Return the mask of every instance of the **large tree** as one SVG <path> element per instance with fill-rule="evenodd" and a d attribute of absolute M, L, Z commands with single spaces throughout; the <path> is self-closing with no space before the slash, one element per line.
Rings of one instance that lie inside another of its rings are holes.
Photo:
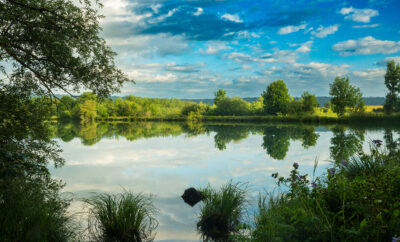
<path fill-rule="evenodd" d="M 385 84 L 389 92 L 387 93 L 386 97 L 386 101 L 384 106 L 385 112 L 390 113 L 391 113 L 395 110 L 398 105 L 398 95 L 400 92 L 400 66 L 396 65 L 395 61 L 391 61 L 387 63 L 387 68 L 385 76 Z"/>
<path fill-rule="evenodd" d="M 263 93 L 262 95 L 263 99 L 265 113 L 275 115 L 278 113 L 286 114 L 290 103 L 291 98 L 289 94 L 285 84 L 283 80 L 278 80 L 276 81 L 271 83 Z"/>
<path fill-rule="evenodd" d="M 331 101 L 333 111 L 339 115 L 337 116 L 342 116 L 346 113 L 346 108 L 355 108 L 363 104 L 362 94 L 359 88 L 357 88 L 351 85 L 348 77 L 336 77 L 333 83 L 330 84 L 330 95 L 332 96 Z"/>
<path fill-rule="evenodd" d="M 96 6 L 91 5 L 91 0 L 74 1 L 70 0 L 0 0 L 0 172 L 0 233 L 4 241 L 67 241 L 71 230 L 65 227 L 67 222 L 66 213 L 67 202 L 57 197 L 62 184 L 52 179 L 47 168 L 51 160 L 57 165 L 63 165 L 63 160 L 59 155 L 60 150 L 54 141 L 50 139 L 48 125 L 45 121 L 48 116 L 48 105 L 37 103 L 47 99 L 31 99 L 35 95 L 48 95 L 54 98 L 55 92 L 76 93 L 83 89 L 88 89 L 102 96 L 118 91 L 124 82 L 129 80 L 114 64 L 115 53 L 105 44 L 105 40 L 100 37 L 99 15 Z"/>
<path fill-rule="evenodd" d="M 99 36 L 100 31 L 99 20 L 100 16 L 90 0 L 79 0 L 81 6 L 74 5 L 73 1 L 67 0 L 0 0 L 0 63 L 8 65 L 0 66 L 4 74 L 10 82 L 32 82 L 36 84 L 34 92 L 38 94 L 53 94 L 55 90 L 61 90 L 65 92 L 78 92 L 82 88 L 91 90 L 100 95 L 107 95 L 113 92 L 118 91 L 124 81 L 129 80 L 114 64 L 115 53 L 105 44 L 105 40 Z"/>

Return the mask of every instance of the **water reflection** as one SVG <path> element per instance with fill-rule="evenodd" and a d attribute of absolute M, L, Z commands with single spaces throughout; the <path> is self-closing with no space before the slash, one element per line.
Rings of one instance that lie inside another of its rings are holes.
<path fill-rule="evenodd" d="M 322 173 L 331 160 L 344 159 L 356 152 L 359 147 L 366 147 L 369 139 L 381 139 L 392 146 L 393 153 L 398 147 L 398 128 L 394 127 L 381 128 L 377 127 L 316 126 L 306 125 L 242 124 L 216 123 L 212 124 L 192 123 L 90 123 L 83 126 L 76 124 L 53 124 L 53 136 L 62 139 L 61 143 L 66 161 L 66 166 L 51 171 L 54 176 L 66 182 L 65 190 L 84 197 L 93 192 L 120 192 L 122 187 L 138 192 L 151 193 L 155 195 L 155 204 L 161 211 L 159 216 L 160 226 L 157 232 L 156 240 L 192 240 L 199 241 L 199 236 L 195 233 L 197 205 L 193 208 L 184 204 L 180 197 L 185 189 L 191 186 L 201 187 L 211 183 L 214 187 L 231 180 L 249 183 L 254 200 L 258 193 L 263 190 L 272 191 L 275 187 L 275 181 L 269 176 L 276 171 L 284 176 L 288 174 L 294 161 L 299 163 L 302 174 L 312 174 L 314 161 L 317 156 L 320 166 L 317 175 Z"/>
<path fill-rule="evenodd" d="M 55 127 L 54 137 L 59 137 L 65 142 L 69 142 L 75 137 L 80 138 L 82 144 L 90 146 L 95 144 L 103 138 L 116 138 L 123 137 L 130 141 L 134 141 L 143 138 L 148 138 L 177 136 L 184 134 L 188 137 L 193 137 L 205 134 L 215 133 L 214 138 L 215 147 L 219 150 L 225 150 L 228 144 L 238 142 L 247 138 L 251 134 L 258 134 L 263 135 L 263 142 L 261 146 L 265 149 L 268 155 L 274 159 L 281 160 L 285 158 L 289 148 L 290 140 L 298 140 L 302 142 L 302 146 L 306 149 L 315 145 L 319 136 L 315 130 L 315 126 L 291 125 L 261 125 L 249 124 L 245 125 L 221 124 L 183 123 L 169 123 L 142 122 L 138 123 L 87 123 L 83 125 L 77 123 L 59 124 Z"/>

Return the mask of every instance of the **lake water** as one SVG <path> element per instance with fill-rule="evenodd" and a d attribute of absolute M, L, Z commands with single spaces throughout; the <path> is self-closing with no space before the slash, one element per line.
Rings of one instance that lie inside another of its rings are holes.
<path fill-rule="evenodd" d="M 198 241 L 200 237 L 196 232 L 196 219 L 199 204 L 192 208 L 184 203 L 180 196 L 187 187 L 204 187 L 208 184 L 217 187 L 229 181 L 247 183 L 250 201 L 254 208 L 259 193 L 278 191 L 271 174 L 277 172 L 281 175 L 287 176 L 292 168 L 293 162 L 298 162 L 300 166 L 299 171 L 312 177 L 315 160 L 319 160 L 316 175 L 323 174 L 333 160 L 345 160 L 362 148 L 367 152 L 369 143 L 374 139 L 381 139 L 390 145 L 391 140 L 398 137 L 400 127 L 389 126 L 385 127 L 365 127 L 293 125 L 261 124 L 235 124 L 157 123 L 108 123 L 88 124 L 83 126 L 70 124 L 54 126 L 54 134 L 63 150 L 62 156 L 67 160 L 63 167 L 51 170 L 53 176 L 67 183 L 64 191 L 73 193 L 75 199 L 71 207 L 71 211 L 82 211 L 80 199 L 92 196 L 92 192 L 105 192 L 116 193 L 121 192 L 122 188 L 136 192 L 150 193 L 154 195 L 154 201 L 159 211 L 157 218 L 160 224 L 157 230 L 156 241 Z"/>

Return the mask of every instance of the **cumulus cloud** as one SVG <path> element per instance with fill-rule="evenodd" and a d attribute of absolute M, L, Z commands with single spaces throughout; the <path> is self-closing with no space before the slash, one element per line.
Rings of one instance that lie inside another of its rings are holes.
<path fill-rule="evenodd" d="M 313 41 L 308 41 L 302 44 L 300 44 L 300 47 L 296 49 L 296 52 L 305 53 L 309 52 L 311 51 L 311 47 L 313 43 Z"/>
<path fill-rule="evenodd" d="M 164 57 L 170 55 L 179 55 L 184 53 L 188 53 L 191 49 L 188 44 L 182 36 L 174 36 L 163 34 L 156 35 L 141 35 L 128 37 L 126 38 L 122 37 L 118 37 L 106 38 L 107 44 L 111 46 L 111 47 L 120 54 L 116 57 L 120 59 L 127 57 L 152 57 L 159 56 Z"/>
<path fill-rule="evenodd" d="M 384 76 L 386 72 L 384 69 L 377 68 L 375 69 L 369 69 L 362 71 L 354 71 L 353 70 L 352 75 L 359 77 L 363 77 L 362 78 L 370 80 L 379 78 L 383 79 L 383 75 Z"/>
<path fill-rule="evenodd" d="M 240 63 L 250 63 L 254 62 L 265 63 L 295 63 L 299 56 L 299 53 L 307 53 L 311 51 L 311 47 L 314 41 L 308 41 L 301 44 L 296 44 L 292 46 L 300 46 L 294 50 L 287 50 L 275 49 L 271 52 L 269 52 L 256 56 L 251 56 L 253 55 L 237 52 L 233 52 L 228 55 L 227 58 Z"/>
<path fill-rule="evenodd" d="M 283 35 L 292 33 L 297 32 L 300 30 L 305 29 L 307 26 L 308 25 L 304 23 L 296 26 L 292 25 L 291 25 L 283 27 L 278 30 L 278 34 Z"/>
<path fill-rule="evenodd" d="M 238 23 L 242 23 L 243 22 L 238 15 L 239 14 L 231 14 L 227 13 L 221 16 L 221 18 L 225 20 L 227 20 Z"/>
<path fill-rule="evenodd" d="M 372 9 L 358 9 L 351 7 L 347 8 L 342 8 L 339 12 L 340 14 L 345 15 L 345 19 L 349 19 L 356 22 L 369 23 L 372 17 L 378 16 L 379 14 L 380 13 L 376 10 Z"/>
<path fill-rule="evenodd" d="M 400 56 L 395 56 L 393 57 L 387 57 L 382 60 L 377 61 L 375 64 L 381 66 L 386 66 L 387 64 L 387 62 L 394 61 L 399 64 L 400 64 Z"/>
<path fill-rule="evenodd" d="M 227 46 L 226 43 L 220 42 L 211 42 L 206 44 L 207 48 L 208 49 L 200 49 L 200 53 L 207 54 L 216 54 L 220 53 L 220 51 L 228 49 L 231 49 L 231 47 Z"/>
<path fill-rule="evenodd" d="M 356 40 L 349 40 L 335 44 L 332 48 L 334 50 L 340 52 L 340 54 L 345 56 L 350 55 L 355 55 L 359 54 L 363 55 L 376 54 L 388 54 L 395 53 L 400 51 L 400 41 L 378 40 L 371 36 L 367 36 L 367 37 Z"/>
<path fill-rule="evenodd" d="M 329 26 L 325 27 L 322 26 L 322 25 L 317 29 L 311 32 L 311 34 L 319 38 L 323 38 L 327 36 L 328 35 L 335 33 L 337 30 L 338 32 L 339 25 L 337 24 Z"/>

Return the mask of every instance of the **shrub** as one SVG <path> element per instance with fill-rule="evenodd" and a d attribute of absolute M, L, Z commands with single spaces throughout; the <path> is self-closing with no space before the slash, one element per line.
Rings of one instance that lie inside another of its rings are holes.
<path fill-rule="evenodd" d="M 279 177 L 277 173 L 271 175 L 277 179 L 278 186 L 286 185 L 290 190 L 275 197 L 271 196 L 267 204 L 265 197 L 260 198 L 259 210 L 255 218 L 255 225 L 252 239 L 256 241 L 390 241 L 392 237 L 400 235 L 400 174 L 399 153 L 391 154 L 380 149 L 381 140 L 374 140 L 369 154 L 362 153 L 358 156 L 352 158 L 348 161 L 343 160 L 336 163 L 328 169 L 326 174 L 310 182 L 306 175 L 299 175 L 298 170 L 298 164 L 294 163 L 294 167 L 289 178 Z"/>
<path fill-rule="evenodd" d="M 99 194 L 84 201 L 90 206 L 89 211 L 89 233 L 93 240 L 98 241 L 152 241 L 154 237 L 153 234 L 158 225 L 155 215 L 157 211 L 152 202 L 151 197 L 140 194 L 135 194 L 125 190 L 124 192 L 116 195 L 104 194 Z"/>
<path fill-rule="evenodd" d="M 226 116 L 233 115 L 239 115 L 237 116 L 244 115 L 248 115 L 250 112 L 250 104 L 248 103 L 244 100 L 242 98 L 236 97 L 231 98 L 225 97 L 218 101 L 218 103 L 216 107 L 210 114 Z"/>

